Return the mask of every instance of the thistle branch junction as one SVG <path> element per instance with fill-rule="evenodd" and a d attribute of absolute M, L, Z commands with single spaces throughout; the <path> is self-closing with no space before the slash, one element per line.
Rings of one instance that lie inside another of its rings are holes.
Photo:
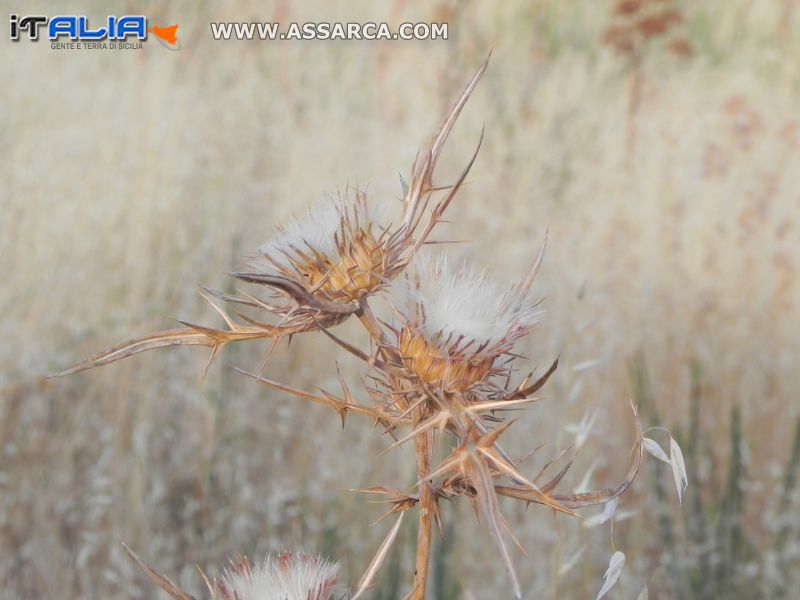
<path fill-rule="evenodd" d="M 344 420 L 350 412 L 377 423 L 392 440 L 385 452 L 413 443 L 417 459 L 417 481 L 409 490 L 382 484 L 359 491 L 383 497 L 387 504 L 386 516 L 417 512 L 417 552 L 410 598 L 425 597 L 433 529 L 444 532 L 440 503 L 464 498 L 471 503 L 493 542 L 517 598 L 522 594 L 508 542 L 519 545 L 501 512 L 498 497 L 503 496 L 574 517 L 579 508 L 606 503 L 626 491 L 637 474 L 643 455 L 643 438 L 635 405 L 631 404 L 634 428 L 632 460 L 619 484 L 591 493 L 561 493 L 556 490 L 573 461 L 552 474 L 549 464 L 533 477 L 521 468 L 522 457 L 511 456 L 501 444 L 515 423 L 509 415 L 530 408 L 541 399 L 536 394 L 558 368 L 558 358 L 537 377 L 533 372 L 514 382 L 522 360 L 517 351 L 520 341 L 530 334 L 543 315 L 531 297 L 532 284 L 544 257 L 545 242 L 534 255 L 531 267 L 516 284 L 505 285 L 467 266 L 453 267 L 444 256 L 422 252 L 471 171 L 484 133 L 455 181 L 444 186 L 435 181 L 436 167 L 455 122 L 488 66 L 488 58 L 467 84 L 411 167 L 409 181 L 402 180 L 402 210 L 393 222 L 385 204 L 373 202 L 363 190 L 351 189 L 279 227 L 272 239 L 260 247 L 248 271 L 230 274 L 256 290 L 233 295 L 207 289 L 203 292 L 227 325 L 222 329 L 182 322 L 183 326 L 127 341 L 58 373 L 65 375 L 105 365 L 149 349 L 178 345 L 197 345 L 212 348 L 210 363 L 228 343 L 267 338 L 273 341 L 303 333 L 323 335 L 363 363 L 366 375 L 360 390 L 352 390 L 340 375 L 340 390 L 305 391 L 259 373 L 237 370 L 276 391 L 331 408 Z M 370 336 L 370 349 L 361 349 L 336 335 L 336 326 L 355 318 Z M 399 519 L 360 583 L 358 595 L 368 588 L 397 533 Z M 380 297 L 392 308 L 390 318 L 379 318 L 373 310 L 373 299 Z M 242 313 L 244 309 L 264 315 L 258 318 Z"/>

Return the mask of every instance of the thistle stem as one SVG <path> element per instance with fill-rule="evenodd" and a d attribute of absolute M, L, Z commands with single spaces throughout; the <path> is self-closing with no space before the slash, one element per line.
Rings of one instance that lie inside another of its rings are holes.
<path fill-rule="evenodd" d="M 424 481 L 420 484 L 419 499 L 419 507 L 418 528 L 413 589 L 410 598 L 412 600 L 423 600 L 425 596 L 429 571 L 433 517 L 435 509 L 435 499 L 430 482 Z M 415 438 L 418 478 L 423 479 L 430 471 L 430 453 L 431 431 L 421 433 Z"/>

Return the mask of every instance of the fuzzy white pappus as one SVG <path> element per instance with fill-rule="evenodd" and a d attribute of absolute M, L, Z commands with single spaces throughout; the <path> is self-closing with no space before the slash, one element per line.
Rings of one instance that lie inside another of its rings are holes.
<path fill-rule="evenodd" d="M 260 255 L 251 264 L 258 269 L 270 268 L 267 263 L 271 262 L 285 268 L 290 268 L 291 263 L 290 258 L 296 257 L 299 253 L 309 254 L 315 252 L 333 260 L 337 257 L 337 237 L 340 241 L 347 233 L 345 223 L 349 221 L 350 227 L 366 228 L 371 224 L 376 231 L 382 229 L 386 219 L 386 207 L 384 203 L 367 201 L 365 194 L 355 189 L 354 193 L 327 198 L 321 202 L 308 208 L 303 216 L 291 218 L 288 223 L 277 228 L 277 234 L 259 247 Z"/>
<path fill-rule="evenodd" d="M 275 556 L 269 556 L 259 565 L 235 565 L 226 571 L 216 585 L 224 600 L 329 600 L 337 590 L 336 585 L 339 564 L 328 561 L 322 557 L 300 553 L 283 552 Z"/>
<path fill-rule="evenodd" d="M 516 285 L 503 285 L 493 280 L 489 271 L 477 272 L 463 265 L 458 271 L 451 268 L 445 256 L 435 257 L 426 256 L 415 261 L 415 277 L 398 280 L 392 285 L 391 292 L 394 303 L 407 325 L 414 327 L 429 338 L 440 334 L 475 341 L 490 348 L 499 345 L 510 344 L 523 335 L 541 318 L 543 312 L 532 305 L 525 290 Z"/>

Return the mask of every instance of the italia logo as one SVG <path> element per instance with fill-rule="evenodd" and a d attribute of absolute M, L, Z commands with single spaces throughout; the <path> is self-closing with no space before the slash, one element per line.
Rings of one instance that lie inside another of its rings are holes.
<path fill-rule="evenodd" d="M 108 47 L 115 48 L 122 44 L 126 47 L 141 47 L 142 42 L 146 41 L 150 32 L 163 45 L 171 51 L 181 48 L 176 33 L 179 27 L 177 24 L 165 27 L 153 26 L 148 28 L 147 17 L 142 15 L 109 16 L 102 24 L 89 23 L 89 18 L 83 15 L 61 15 L 50 17 L 39 15 L 22 16 L 11 13 L 9 26 L 10 40 L 18 42 L 24 37 L 31 41 L 38 41 L 41 35 L 45 35 L 54 48 L 58 42 L 91 43 L 88 47 Z"/>

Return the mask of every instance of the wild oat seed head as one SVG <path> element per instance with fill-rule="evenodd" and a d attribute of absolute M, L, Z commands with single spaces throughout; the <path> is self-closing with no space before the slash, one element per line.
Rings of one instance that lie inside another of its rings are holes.
<path fill-rule="evenodd" d="M 275 556 L 269 556 L 259 565 L 251 565 L 247 559 L 236 561 L 216 583 L 219 600 L 329 600 L 336 591 L 336 579 L 339 568 L 338 563 L 332 563 L 321 557 L 302 553 L 283 552 Z"/>

